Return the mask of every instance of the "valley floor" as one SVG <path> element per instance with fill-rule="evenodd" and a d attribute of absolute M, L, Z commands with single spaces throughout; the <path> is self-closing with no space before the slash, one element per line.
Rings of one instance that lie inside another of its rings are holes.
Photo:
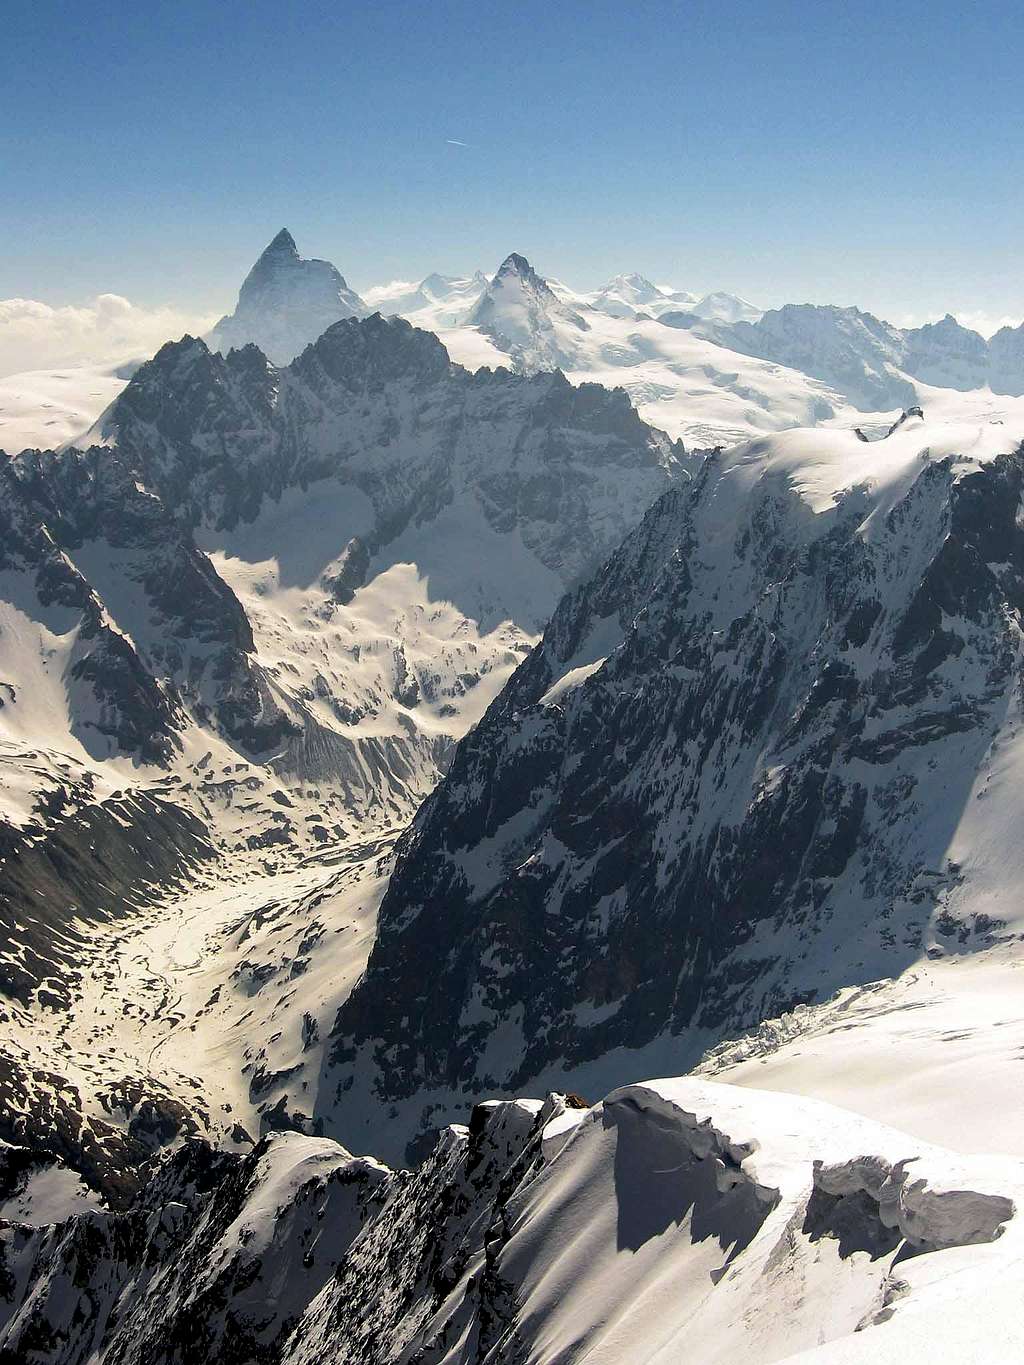
<path fill-rule="evenodd" d="M 11 1113 L 24 1113 L 32 1126 L 53 1107 L 54 1077 L 85 1119 L 129 1128 L 147 1098 L 183 1106 L 214 1142 L 246 1146 L 260 1134 L 259 1100 L 287 1073 L 292 1121 L 311 1113 L 322 1044 L 338 1005 L 363 969 L 397 828 L 308 855 L 285 870 L 263 871 L 255 858 L 238 854 L 187 892 L 169 891 L 125 917 L 91 927 L 91 938 L 78 965 L 81 983 L 68 1010 L 10 1006 L 4 1048 L 15 1071 L 34 1092 L 11 1094 L 9 1077 L 0 1077 L 0 1096 Z"/>
<path fill-rule="evenodd" d="M 126 1124 L 139 1103 L 132 1090 L 173 1098 L 201 1119 L 212 1140 L 245 1147 L 260 1134 L 266 1096 L 288 1091 L 288 1113 L 270 1114 L 269 1127 L 313 1115 L 323 1046 L 336 1011 L 366 964 L 397 828 L 312 855 L 288 869 L 264 872 L 256 865 L 221 871 L 184 894 L 171 892 L 121 921 L 96 926 L 74 1003 L 67 1012 L 13 1009 L 4 1049 L 42 1082 L 41 1104 L 57 1075 L 77 1091 L 83 1115 Z M 831 999 L 765 1022 L 755 1033 L 711 1048 L 693 1073 L 747 1088 L 766 1089 L 823 1100 L 964 1154 L 999 1153 L 1024 1157 L 1024 1107 L 1006 1100 L 1017 1093 L 1024 1065 L 1024 948 L 1015 941 L 978 953 L 922 962 L 900 977 L 842 991 Z M 638 1077 L 671 1061 L 646 1049 L 634 1063 Z M 613 1070 L 628 1071 L 627 1059 L 619 1056 Z"/>

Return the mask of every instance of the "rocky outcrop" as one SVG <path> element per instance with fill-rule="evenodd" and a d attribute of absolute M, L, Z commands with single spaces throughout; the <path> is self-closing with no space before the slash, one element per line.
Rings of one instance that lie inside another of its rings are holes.
<path fill-rule="evenodd" d="M 210 716 L 233 737 L 255 749 L 265 748 L 286 733 L 289 723 L 273 701 L 254 661 L 251 627 L 237 598 L 195 544 L 191 532 L 160 497 L 142 484 L 123 453 L 96 448 L 63 454 L 26 452 L 0 468 L 0 485 L 4 492 L 2 565 L 27 576 L 41 611 L 57 608 L 69 616 L 62 624 L 77 635 L 67 674 L 72 694 L 72 722 L 86 747 L 101 756 L 118 751 L 135 752 L 145 762 L 165 763 L 175 751 L 188 708 Z"/>
<path fill-rule="evenodd" d="M 464 491 L 470 491 L 495 530 L 519 530 L 533 553 L 568 584 L 590 570 L 671 480 L 691 466 L 681 445 L 642 423 L 624 392 L 593 385 L 574 387 L 559 373 L 526 377 L 485 370 L 472 374 L 452 364 L 438 339 L 400 319 L 377 316 L 337 323 L 286 368 L 276 371 L 253 346 L 222 358 L 191 337 L 167 345 L 138 374 L 92 435 L 116 444 L 120 457 L 189 524 L 207 521 L 227 529 L 252 519 L 266 500 L 279 499 L 285 489 L 332 478 L 353 484 L 372 500 L 376 521 L 371 548 L 384 546 L 412 522 L 427 522 Z"/>

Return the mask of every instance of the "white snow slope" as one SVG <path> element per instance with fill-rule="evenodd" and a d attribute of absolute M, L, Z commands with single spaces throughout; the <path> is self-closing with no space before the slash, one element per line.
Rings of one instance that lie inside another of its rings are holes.
<path fill-rule="evenodd" d="M 50 449 L 59 448 L 81 436 L 122 390 L 139 362 L 127 362 L 118 365 L 74 366 L 15 374 L 0 378 L 0 450 L 12 455 L 28 448 Z"/>
<path fill-rule="evenodd" d="M 588 1113 L 568 1112 L 544 1128 L 547 1162 L 513 1193 L 503 1216 L 503 1242 L 488 1268 L 518 1308 L 508 1338 L 531 1342 L 524 1359 L 546 1365 L 565 1360 L 665 1365 L 683 1358 L 724 1365 L 731 1362 L 970 1359 L 957 1353 L 967 1341 L 980 1359 L 1012 1359 L 1024 1337 L 1009 1291 L 982 1325 L 974 1307 L 993 1283 L 1023 1285 L 1024 1226 L 1015 1215 L 1024 1193 L 1024 1164 L 1007 1158 L 965 1159 L 819 1102 L 677 1078 L 622 1087 Z"/>
<path fill-rule="evenodd" d="M 417 1173 L 395 1172 L 324 1140 L 289 1133 L 271 1136 L 243 1161 L 215 1166 L 196 1149 L 161 1163 L 135 1214 L 86 1213 L 57 1227 L 0 1224 L 0 1249 L 8 1274 L 0 1285 L 0 1354 L 67 1365 L 189 1365 L 200 1360 L 259 1360 L 269 1365 L 390 1365 L 421 1360 L 446 1365 L 672 1365 L 683 1359 L 718 1365 L 797 1361 L 917 1364 L 1016 1361 L 1024 1348 L 1019 1302 L 1024 1283 L 1024 1162 L 1006 1157 L 966 1158 L 821 1102 L 685 1077 L 622 1086 L 592 1108 L 570 1107 L 566 1097 L 481 1103 L 466 1126 L 448 1128 Z"/>

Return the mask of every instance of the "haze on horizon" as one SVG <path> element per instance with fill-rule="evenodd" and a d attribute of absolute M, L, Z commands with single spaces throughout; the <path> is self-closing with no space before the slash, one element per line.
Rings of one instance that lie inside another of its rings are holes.
<path fill-rule="evenodd" d="M 769 9 L 751 0 L 548 8 L 532 0 L 514 9 L 462 0 L 347 9 L 311 2 L 286 13 L 266 0 L 245 6 L 190 0 L 141 12 L 119 0 L 101 11 L 47 0 L 8 17 L 0 60 L 8 135 L 0 159 L 10 194 L 0 209 L 0 373 L 145 351 L 183 330 L 203 330 L 232 306 L 239 282 L 274 232 L 287 223 L 304 255 L 332 260 L 355 288 L 495 267 L 511 249 L 526 254 L 540 272 L 586 290 L 626 270 L 696 293 L 725 289 L 767 308 L 789 302 L 855 304 L 901 325 L 951 313 L 984 333 L 1024 317 L 1024 290 L 1015 267 L 1024 152 L 1016 133 L 1023 16 L 1006 5 L 984 0 L 965 27 L 950 0 L 845 6 L 787 0 Z M 39 95 L 39 54 L 44 53 L 48 95 Z"/>

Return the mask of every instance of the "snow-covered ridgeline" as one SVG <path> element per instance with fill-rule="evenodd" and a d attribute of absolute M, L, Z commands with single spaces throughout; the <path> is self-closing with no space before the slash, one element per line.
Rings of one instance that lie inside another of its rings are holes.
<path fill-rule="evenodd" d="M 370 314 L 399 315 L 440 336 L 455 359 L 474 370 L 483 365 L 513 367 L 525 373 L 560 367 L 575 381 L 624 385 L 645 419 L 696 446 L 729 444 L 760 432 L 821 423 L 851 426 L 859 413 L 885 414 L 918 401 L 937 406 L 929 390 L 939 388 L 943 402 L 967 414 L 988 406 L 1004 413 L 1018 410 L 1024 387 L 1024 330 L 1005 326 L 989 341 L 950 317 L 912 329 L 896 327 L 854 307 L 789 305 L 763 312 L 742 300 L 721 292 L 701 296 L 654 284 L 639 274 L 625 274 L 588 293 L 540 276 L 523 256 L 513 252 L 490 278 L 479 271 L 461 278 L 431 275 L 417 284 L 399 281 L 355 294 L 332 264 L 300 258 L 291 235 L 284 229 L 267 247 L 243 284 L 236 312 L 220 321 L 207 340 L 223 353 L 254 341 L 277 364 L 287 364 L 336 320 Z M 0 384 L 0 445 L 12 453 L 27 445 L 53 446 L 79 434 L 125 381 L 133 366 L 15 375 Z"/>
<path fill-rule="evenodd" d="M 284 1133 L 264 1140 L 248 1157 L 228 1157 L 193 1143 L 161 1161 L 134 1210 L 124 1213 L 82 1212 L 62 1223 L 1 1226 L 0 1350 L 66 1364 L 181 1365 L 198 1359 L 259 1360 L 265 1365 L 362 1364 L 421 1360 L 450 1365 L 600 1360 L 610 1365 L 666 1365 L 684 1352 L 706 1362 L 869 1359 L 873 1361 L 933 1359 L 935 1331 L 1003 1360 L 1024 1341 L 1012 1303 L 1021 1288 L 1023 1167 L 1012 1159 L 964 1159 L 828 1105 L 689 1079 L 670 1079 L 623 1087 L 590 1110 L 562 1097 L 481 1104 L 466 1127 L 449 1127 L 416 1173 L 394 1171 L 325 1140 Z M 979 1295 L 993 1308 L 978 1319 Z"/>

